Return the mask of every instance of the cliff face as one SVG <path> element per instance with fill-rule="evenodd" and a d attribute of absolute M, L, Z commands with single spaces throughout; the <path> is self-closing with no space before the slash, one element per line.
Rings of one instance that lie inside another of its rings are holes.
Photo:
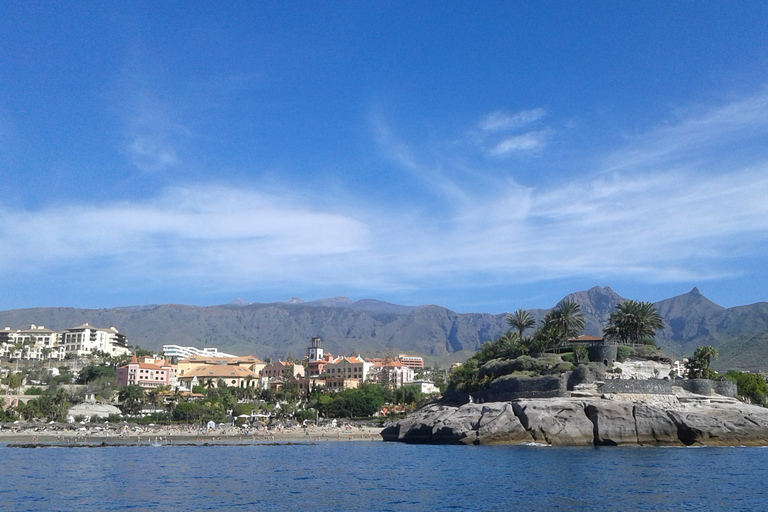
<path fill-rule="evenodd" d="M 552 445 L 587 446 L 596 445 L 713 445 L 717 446 L 768 445 L 768 409 L 725 399 L 718 403 L 716 399 L 690 405 L 670 400 L 662 406 L 627 400 L 553 398 L 479 404 L 471 403 L 458 407 L 436 404 L 427 406 L 411 414 L 396 424 L 385 428 L 381 434 L 385 441 L 432 444 L 517 444 L 534 442 Z"/>

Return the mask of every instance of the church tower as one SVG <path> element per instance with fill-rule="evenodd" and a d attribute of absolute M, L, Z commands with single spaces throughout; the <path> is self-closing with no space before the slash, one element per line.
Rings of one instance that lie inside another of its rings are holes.
<path fill-rule="evenodd" d="M 323 349 L 321 346 L 321 337 L 312 337 L 311 342 L 311 346 L 307 348 L 307 356 L 309 362 L 316 361 L 323 359 Z"/>

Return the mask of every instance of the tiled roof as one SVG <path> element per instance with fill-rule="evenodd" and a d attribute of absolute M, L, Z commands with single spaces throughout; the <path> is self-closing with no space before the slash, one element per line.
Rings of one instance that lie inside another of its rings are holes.
<path fill-rule="evenodd" d="M 212 365 L 221 364 L 238 364 L 242 363 L 257 364 L 264 364 L 263 362 L 254 356 L 250 355 L 249 356 L 229 357 L 192 356 L 183 359 L 180 363 L 203 363 Z"/>
<path fill-rule="evenodd" d="M 192 369 L 183 376 L 178 378 L 185 380 L 189 380 L 195 377 L 199 379 L 216 378 L 246 378 L 249 376 L 255 379 L 258 377 L 251 371 L 242 367 L 227 365 L 206 365 L 204 366 L 199 366 Z"/>
<path fill-rule="evenodd" d="M 141 362 L 142 363 L 133 362 L 128 364 L 121 367 L 119 368 L 127 368 L 131 366 L 134 366 L 139 368 L 140 369 L 159 370 L 163 370 L 164 368 L 160 366 L 153 364 Z"/>
<path fill-rule="evenodd" d="M 604 338 L 598 337 L 596 337 L 588 335 L 581 335 L 575 338 L 570 338 L 569 341 L 600 341 Z"/>

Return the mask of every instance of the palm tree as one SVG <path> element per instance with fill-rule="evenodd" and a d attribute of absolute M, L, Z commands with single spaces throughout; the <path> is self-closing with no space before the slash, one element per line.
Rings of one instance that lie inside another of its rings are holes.
<path fill-rule="evenodd" d="M 715 358 L 719 355 L 717 350 L 713 347 L 709 345 L 698 348 L 694 353 L 694 357 L 701 360 L 705 362 L 705 368 L 708 370 L 711 364 L 711 360 Z"/>
<path fill-rule="evenodd" d="M 52 353 L 53 349 L 49 347 L 45 346 L 41 350 L 43 357 L 44 360 L 47 359 L 49 364 L 48 365 L 49 369 L 50 367 L 50 354 Z"/>
<path fill-rule="evenodd" d="M 522 340 L 524 331 L 535 326 L 536 322 L 535 318 L 527 311 L 520 308 L 516 312 L 507 315 L 506 320 L 509 324 L 517 329 L 519 334 L 519 339 Z"/>
<path fill-rule="evenodd" d="M 653 339 L 657 331 L 664 328 L 663 320 L 652 303 L 628 300 L 617 304 L 616 309 L 610 314 L 608 324 L 604 330 L 604 335 L 609 338 L 617 338 L 623 343 L 636 343 L 643 339 Z"/>
<path fill-rule="evenodd" d="M 575 337 L 585 328 L 585 321 L 579 304 L 574 302 L 566 301 L 562 301 L 553 309 L 548 312 L 545 316 L 542 323 L 542 330 L 549 331 L 549 335 L 553 341 L 555 346 L 559 346 L 565 339 Z"/>

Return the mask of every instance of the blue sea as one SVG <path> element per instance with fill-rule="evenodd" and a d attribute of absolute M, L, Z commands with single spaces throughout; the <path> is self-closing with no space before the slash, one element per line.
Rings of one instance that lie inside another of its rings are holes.
<path fill-rule="evenodd" d="M 48 448 L 26 449 L 0 447 L 0 510 L 26 511 L 177 510 L 333 511 L 522 510 L 526 511 L 735 510 L 767 510 L 768 448 L 545 447 L 541 446 L 433 446 L 370 442 L 335 442 L 293 445 L 112 447 L 98 448 Z"/>

